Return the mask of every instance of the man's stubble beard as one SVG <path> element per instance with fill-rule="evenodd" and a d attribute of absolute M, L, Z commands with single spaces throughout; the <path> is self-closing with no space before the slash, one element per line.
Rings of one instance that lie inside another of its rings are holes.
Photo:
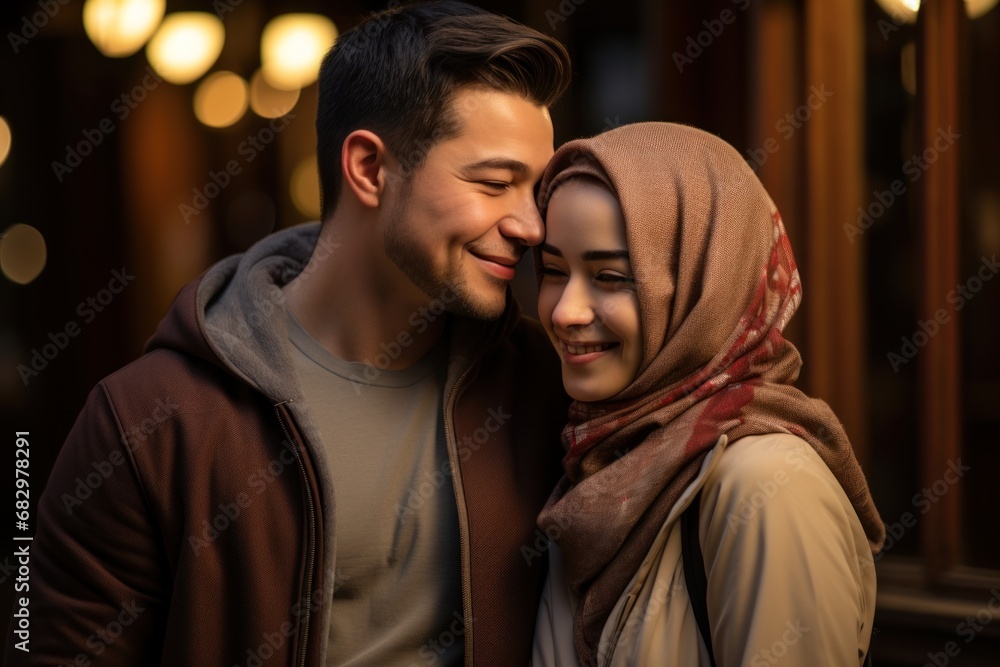
<path fill-rule="evenodd" d="M 461 272 L 460 267 L 456 267 L 448 274 L 441 276 L 435 275 L 414 250 L 415 246 L 403 232 L 402 216 L 409 199 L 409 191 L 404 191 L 398 204 L 391 214 L 383 245 L 386 255 L 429 299 L 445 301 L 445 297 L 454 297 L 445 303 L 448 312 L 480 320 L 497 320 L 503 313 L 506 306 L 506 281 L 490 276 L 486 277 L 503 289 L 503 298 L 497 303 L 489 302 L 473 292 Z"/>

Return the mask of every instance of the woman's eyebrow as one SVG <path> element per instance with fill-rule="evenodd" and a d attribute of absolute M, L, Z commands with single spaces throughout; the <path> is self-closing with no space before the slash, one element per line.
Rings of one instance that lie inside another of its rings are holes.
<path fill-rule="evenodd" d="M 590 250 L 582 252 L 580 257 L 585 261 L 591 261 L 613 259 L 630 259 L 628 250 L 623 249 L 621 250 Z M 541 251 L 559 257 L 563 257 L 562 251 L 547 242 L 543 242 L 540 246 Z"/>
<path fill-rule="evenodd" d="M 558 257 L 563 257 L 562 252 L 557 248 L 548 243 L 544 242 L 540 244 L 540 250 L 543 252 L 554 255 Z"/>
<path fill-rule="evenodd" d="M 618 258 L 629 260 L 629 251 L 624 249 L 622 250 L 591 250 L 581 253 L 581 257 L 584 261 L 588 261 L 612 259 L 620 259 Z"/>

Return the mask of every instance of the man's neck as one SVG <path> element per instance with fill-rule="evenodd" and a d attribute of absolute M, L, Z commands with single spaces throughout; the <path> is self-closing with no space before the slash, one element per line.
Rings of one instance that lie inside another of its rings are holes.
<path fill-rule="evenodd" d="M 315 252 L 301 274 L 283 288 L 288 307 L 304 329 L 328 351 L 340 359 L 375 365 L 391 370 L 407 368 L 423 357 L 439 339 L 445 328 L 447 314 L 430 312 L 431 299 L 421 292 L 381 251 L 381 242 L 368 232 L 370 225 L 338 225 L 336 218 L 326 221 L 316 248 L 330 249 L 326 252 Z"/>

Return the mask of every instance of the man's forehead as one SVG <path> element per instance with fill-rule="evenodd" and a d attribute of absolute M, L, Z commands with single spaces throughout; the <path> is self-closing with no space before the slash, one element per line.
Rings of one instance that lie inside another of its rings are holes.
<path fill-rule="evenodd" d="M 552 147 L 553 137 L 552 121 L 547 108 L 538 106 L 527 100 L 515 95 L 508 95 L 506 99 L 495 97 L 478 106 L 476 112 L 456 117 L 456 135 L 452 138 L 472 138 L 480 145 L 496 147 L 491 150 L 487 149 L 488 155 L 480 155 L 477 159 L 486 159 L 494 153 L 505 153 L 509 150 L 523 150 L 523 145 L 528 145 L 533 149 Z"/>

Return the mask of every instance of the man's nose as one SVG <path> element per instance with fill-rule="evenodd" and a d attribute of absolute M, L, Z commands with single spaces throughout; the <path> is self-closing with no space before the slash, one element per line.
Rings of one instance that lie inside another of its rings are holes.
<path fill-rule="evenodd" d="M 515 209 L 501 222 L 500 231 L 506 237 L 516 239 L 524 245 L 531 247 L 538 245 L 544 240 L 545 231 L 544 224 L 535 202 L 533 191 L 527 190 L 526 195 L 519 198 Z"/>

